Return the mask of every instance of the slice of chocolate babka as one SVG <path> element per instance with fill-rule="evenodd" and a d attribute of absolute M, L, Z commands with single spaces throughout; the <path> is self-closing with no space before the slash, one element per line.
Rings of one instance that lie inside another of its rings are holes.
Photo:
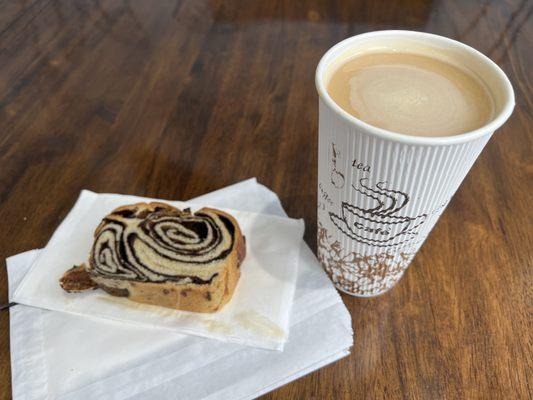
<path fill-rule="evenodd" d="M 152 202 L 120 207 L 105 217 L 95 231 L 94 241 L 86 271 L 95 285 L 114 296 L 123 296 L 138 302 L 197 312 L 215 312 L 231 299 L 240 275 L 239 267 L 245 255 L 245 241 L 237 222 L 230 214 L 215 209 L 205 208 L 193 213 L 188 209 L 180 210 L 164 203 Z M 69 292 L 64 283 L 69 281 L 63 276 L 62 287 Z"/>

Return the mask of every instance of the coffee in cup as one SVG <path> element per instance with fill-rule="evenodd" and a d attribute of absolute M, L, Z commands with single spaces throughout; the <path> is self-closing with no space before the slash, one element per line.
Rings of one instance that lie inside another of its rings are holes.
<path fill-rule="evenodd" d="M 338 67 L 331 77 L 327 85 L 327 90 L 332 99 L 348 113 L 374 126 L 391 131 L 413 136 L 447 136 L 465 133 L 482 127 L 493 117 L 494 107 L 492 96 L 483 81 L 459 65 L 420 54 L 395 52 L 371 51 L 366 53 L 356 54 Z"/>

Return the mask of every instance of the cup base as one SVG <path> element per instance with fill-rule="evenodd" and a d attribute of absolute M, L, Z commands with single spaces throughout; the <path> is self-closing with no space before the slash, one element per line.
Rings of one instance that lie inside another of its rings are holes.
<path fill-rule="evenodd" d="M 371 298 L 380 296 L 388 292 L 396 286 L 403 276 L 403 273 L 394 283 L 393 285 L 384 290 L 377 293 L 369 294 L 365 294 L 353 293 L 346 290 L 341 287 L 335 283 L 334 284 L 335 288 L 339 291 L 353 297 L 364 298 Z"/>

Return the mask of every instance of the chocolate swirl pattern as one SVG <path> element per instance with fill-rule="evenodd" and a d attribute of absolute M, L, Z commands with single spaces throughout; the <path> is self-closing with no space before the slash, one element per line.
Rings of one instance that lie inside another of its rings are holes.
<path fill-rule="evenodd" d="M 76 267 L 66 272 L 60 281 L 62 288 L 71 293 L 98 287 L 115 296 L 122 296 L 134 301 L 190 311 L 205 312 L 217 311 L 231 299 L 240 275 L 240 267 L 246 252 L 245 240 L 236 221 L 231 215 L 219 210 L 204 208 L 193 214 L 190 209 L 180 210 L 163 203 L 138 203 L 118 208 L 104 218 L 96 230 L 88 264 Z"/>
<path fill-rule="evenodd" d="M 154 282 L 169 281 L 207 283 L 216 275 L 216 263 L 226 258 L 234 246 L 234 230 L 233 225 L 228 218 L 220 214 L 208 211 L 193 214 L 188 211 L 172 210 L 162 207 L 155 207 L 153 212 L 124 210 L 118 210 L 106 217 L 98 228 L 91 254 L 90 263 L 92 272 L 102 277 Z"/>

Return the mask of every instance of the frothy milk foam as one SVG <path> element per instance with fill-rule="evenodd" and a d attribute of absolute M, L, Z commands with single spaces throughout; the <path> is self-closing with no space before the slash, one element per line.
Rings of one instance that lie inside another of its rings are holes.
<path fill-rule="evenodd" d="M 493 118 L 495 108 L 493 98 L 484 83 L 471 72 L 459 66 L 446 61 L 420 54 L 406 52 L 382 51 L 357 54 L 343 61 L 330 75 L 327 90 L 332 99 L 343 109 L 357 118 L 371 125 L 391 131 L 416 136 L 450 136 L 468 132 L 481 127 Z"/>

